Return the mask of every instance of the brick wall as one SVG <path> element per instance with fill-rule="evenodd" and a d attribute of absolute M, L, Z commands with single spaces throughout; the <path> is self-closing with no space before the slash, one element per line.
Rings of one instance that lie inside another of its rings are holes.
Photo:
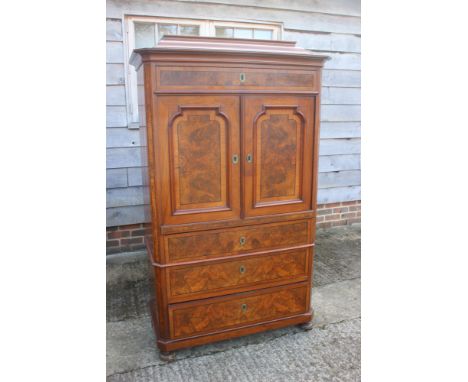
<path fill-rule="evenodd" d="M 126 225 L 111 227 L 107 227 L 107 254 L 139 250 L 145 248 L 144 241 L 144 236 L 148 229 L 149 224 L 134 224 L 132 225 Z M 317 210 L 317 228 L 328 228 L 333 226 L 348 225 L 360 222 L 361 218 L 361 214 L 360 209 L 361 205 L 361 201 L 351 201 L 349 202 L 341 202 L 326 204 L 319 204 Z"/>
<path fill-rule="evenodd" d="M 333 226 L 346 225 L 361 222 L 361 200 L 356 201 L 342 202 L 324 204 L 317 205 L 317 228 L 328 228 Z"/>
<path fill-rule="evenodd" d="M 144 240 L 144 236 L 149 229 L 149 225 L 144 223 L 140 224 L 136 224 L 119 226 L 107 227 L 106 244 L 107 250 L 107 254 L 139 250 L 145 248 Z"/>

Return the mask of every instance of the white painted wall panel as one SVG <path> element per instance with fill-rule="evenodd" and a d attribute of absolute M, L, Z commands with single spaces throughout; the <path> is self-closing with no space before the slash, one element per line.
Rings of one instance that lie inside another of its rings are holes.
<path fill-rule="evenodd" d="M 349 155 L 346 154 L 342 155 L 335 155 L 319 156 L 319 172 L 323 173 L 337 171 L 356 170 L 360 169 L 360 154 L 353 154 Z M 321 181 L 319 181 L 319 187 L 322 187 L 323 185 Z"/>
<path fill-rule="evenodd" d="M 109 63 L 123 63 L 124 61 L 123 44 L 122 42 L 108 41 L 106 44 L 106 62 Z"/>
<path fill-rule="evenodd" d="M 318 204 L 324 204 L 328 203 L 352 201 L 361 199 L 361 186 L 351 186 L 347 187 L 326 188 L 318 190 L 317 200 Z"/>
<path fill-rule="evenodd" d="M 125 86 L 123 85 L 114 85 L 112 86 L 107 86 L 106 89 L 106 105 L 109 106 L 126 106 L 126 95 Z"/>
<path fill-rule="evenodd" d="M 349 88 L 327 87 L 323 86 L 322 89 L 322 97 L 321 99 L 322 105 L 361 105 L 361 92 L 359 88 Z"/>
<path fill-rule="evenodd" d="M 131 205 L 144 205 L 144 195 L 143 191 L 144 187 L 127 187 L 125 188 L 116 188 L 107 190 L 107 195 L 106 199 L 107 203 L 107 207 L 119 207 Z"/>
<path fill-rule="evenodd" d="M 353 70 L 360 70 L 361 66 L 361 55 L 356 53 L 335 53 L 331 52 L 326 54 L 331 58 L 324 63 L 324 69 L 332 69 Z"/>
<path fill-rule="evenodd" d="M 361 150 L 360 139 L 356 138 L 351 139 L 325 139 L 320 141 L 319 149 L 319 153 L 321 156 L 328 155 L 357 154 L 359 154 Z"/>
<path fill-rule="evenodd" d="M 319 189 L 337 187 L 356 186 L 360 185 L 360 177 L 361 173 L 360 170 L 346 170 L 344 171 L 336 171 L 320 173 L 319 176 Z"/>
<path fill-rule="evenodd" d="M 124 65 L 122 64 L 107 64 L 106 67 L 106 84 L 109 85 L 125 85 L 125 72 Z"/>
<path fill-rule="evenodd" d="M 106 126 L 109 127 L 126 127 L 128 126 L 127 121 L 127 114 L 126 107 L 124 106 L 107 106 L 106 109 Z"/>
<path fill-rule="evenodd" d="M 321 139 L 340 138 L 355 138 L 361 136 L 361 122 L 321 122 L 320 129 L 320 135 Z"/>
<path fill-rule="evenodd" d="M 123 41 L 122 28 L 122 24 L 120 19 L 107 19 L 106 22 L 106 40 L 109 41 Z"/>
<path fill-rule="evenodd" d="M 126 168 L 122 168 L 120 169 L 107 169 L 106 172 L 106 188 L 109 189 L 111 188 L 126 187 L 128 186 L 127 175 L 127 170 Z"/>
<path fill-rule="evenodd" d="M 141 146 L 140 141 L 140 134 L 139 130 L 124 128 L 106 128 L 106 144 L 107 148 L 130 147 L 137 147 Z"/>
<path fill-rule="evenodd" d="M 360 0 L 315 0 L 311 1 L 297 0 L 289 0 L 286 2 L 283 0 L 264 0 L 260 1 L 256 0 L 236 0 L 236 4 L 246 7 L 248 6 L 262 8 L 283 9 L 299 11 L 304 11 L 326 13 L 344 15 L 360 16 Z M 231 4 L 234 2 L 227 0 L 204 0 L 205 3 L 222 4 Z M 186 2 L 193 2 L 198 3 L 200 0 L 183 0 Z"/>
<path fill-rule="evenodd" d="M 142 164 L 146 165 L 146 157 L 142 161 L 141 151 L 140 147 L 135 147 L 133 148 L 111 148 L 107 149 L 106 167 L 109 169 L 112 168 L 118 168 L 137 167 L 142 166 Z"/>
<path fill-rule="evenodd" d="M 349 34 L 325 33 L 301 32 L 285 30 L 283 34 L 283 39 L 285 40 L 296 41 L 298 46 L 308 49 L 329 52 L 336 52 L 357 53 L 361 53 L 361 40 L 360 36 Z"/>
<path fill-rule="evenodd" d="M 139 223 L 146 222 L 144 210 L 146 208 L 142 205 L 137 206 L 127 206 L 123 207 L 107 208 L 106 213 L 106 226 L 114 226 L 130 224 L 135 224 Z"/>
<path fill-rule="evenodd" d="M 147 167 L 140 167 L 136 168 L 128 168 L 128 180 L 129 186 L 137 186 L 146 185 L 147 183 L 146 178 L 147 180 L 147 176 L 143 176 L 143 173 L 147 174 Z"/>
<path fill-rule="evenodd" d="M 133 0 L 128 2 L 108 1 L 106 9 L 108 18 L 119 18 L 124 14 L 145 15 L 182 18 L 217 19 L 239 21 L 247 20 L 269 22 L 282 22 L 285 29 L 292 29 L 354 34 L 360 34 L 360 17 L 346 16 L 313 12 L 301 12 L 284 9 L 276 9 L 252 7 L 246 7 L 239 5 L 235 1 L 230 1 L 231 5 L 221 4 L 209 4 L 202 2 L 193 3 L 165 0 Z"/>
<path fill-rule="evenodd" d="M 322 86 L 347 87 L 352 87 L 361 88 L 361 72 L 357 70 L 336 70 L 324 69 L 322 73 Z"/>
<path fill-rule="evenodd" d="M 321 120 L 328 122 L 356 122 L 361 120 L 360 105 L 321 105 Z"/>

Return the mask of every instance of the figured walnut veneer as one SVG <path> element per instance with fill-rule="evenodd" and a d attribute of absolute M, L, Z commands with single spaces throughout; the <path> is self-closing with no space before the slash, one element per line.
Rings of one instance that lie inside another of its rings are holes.
<path fill-rule="evenodd" d="M 249 285 L 267 283 L 274 281 L 285 280 L 289 280 L 298 277 L 306 278 L 308 271 L 308 249 L 298 249 L 300 250 L 282 252 L 274 255 L 252 256 L 234 260 L 214 263 L 169 268 L 169 274 L 170 292 L 171 296 L 176 296 L 194 294 L 207 291 L 213 291 Z"/>
<path fill-rule="evenodd" d="M 309 221 L 297 222 L 278 223 L 242 228 L 234 228 L 234 229 L 192 233 L 168 236 L 167 241 L 166 253 L 171 261 L 213 257 L 223 255 L 227 255 L 240 252 L 250 252 L 281 247 L 289 247 L 309 243 Z"/>
<path fill-rule="evenodd" d="M 189 69 L 185 67 L 159 67 L 157 70 L 157 82 L 156 87 L 160 90 L 164 89 L 175 90 L 189 89 L 195 87 L 212 90 L 229 88 L 234 89 L 263 89 L 280 88 L 304 90 L 305 89 L 315 89 L 317 85 L 317 71 L 308 71 L 268 69 L 263 68 L 259 69 L 244 67 L 233 67 L 229 69 L 206 67 L 193 67 Z M 245 80 L 241 81 L 241 74 L 245 74 Z"/>
<path fill-rule="evenodd" d="M 317 184 L 321 71 L 325 58 L 295 46 L 294 42 L 171 36 L 165 36 L 156 47 L 136 50 L 130 59 L 145 82 L 139 103 L 145 114 L 141 117 L 142 153 L 147 160 L 145 199 L 151 208 L 146 210 L 152 233 L 147 237 L 147 248 L 154 271 L 155 301 L 151 306 L 158 347 L 165 352 L 310 321 L 313 315 L 310 301 L 314 246 Z"/>
<path fill-rule="evenodd" d="M 170 308 L 171 326 L 171 333 L 174 338 L 212 331 L 221 328 L 229 328 L 234 326 L 278 318 L 307 312 L 308 284 L 302 284 L 299 286 L 282 288 L 273 292 L 262 290 L 253 295 L 235 295 L 213 301 L 205 301 L 195 305 L 183 305 Z"/>

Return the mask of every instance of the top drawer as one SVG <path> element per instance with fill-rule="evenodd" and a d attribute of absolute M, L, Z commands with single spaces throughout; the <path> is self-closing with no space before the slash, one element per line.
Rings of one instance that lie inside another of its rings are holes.
<path fill-rule="evenodd" d="M 306 221 L 295 221 L 279 223 L 264 224 L 255 226 L 243 227 L 228 229 L 207 231 L 170 235 L 165 237 L 165 247 L 166 257 L 169 262 L 181 262 L 194 259 L 218 257 L 223 257 L 227 255 L 238 253 L 258 252 L 268 250 L 283 248 L 291 248 L 312 243 L 312 233 L 311 220 Z"/>
<path fill-rule="evenodd" d="M 188 89 L 209 90 L 273 90 L 278 89 L 287 90 L 318 91 L 318 78 L 317 71 L 293 70 L 262 68 L 246 68 L 232 67 L 233 68 L 171 66 L 172 67 L 157 66 L 156 85 L 157 90 L 184 90 Z"/>

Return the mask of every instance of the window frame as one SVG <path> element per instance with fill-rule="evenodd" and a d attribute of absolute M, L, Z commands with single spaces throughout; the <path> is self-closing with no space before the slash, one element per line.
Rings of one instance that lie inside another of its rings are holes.
<path fill-rule="evenodd" d="M 235 20 L 231 21 L 223 19 L 201 19 L 149 16 L 125 15 L 123 24 L 124 32 L 124 48 L 125 60 L 124 64 L 125 76 L 126 100 L 127 122 L 128 129 L 139 129 L 138 102 L 138 83 L 137 74 L 133 67 L 129 64 L 131 54 L 135 48 L 135 22 L 162 24 L 195 25 L 199 26 L 200 30 L 200 36 L 216 37 L 216 26 L 272 30 L 272 41 L 282 39 L 283 31 L 283 24 L 278 22 L 270 22 L 262 23 L 245 20 Z M 158 26 L 155 27 L 155 42 L 159 41 L 158 34 Z"/>

